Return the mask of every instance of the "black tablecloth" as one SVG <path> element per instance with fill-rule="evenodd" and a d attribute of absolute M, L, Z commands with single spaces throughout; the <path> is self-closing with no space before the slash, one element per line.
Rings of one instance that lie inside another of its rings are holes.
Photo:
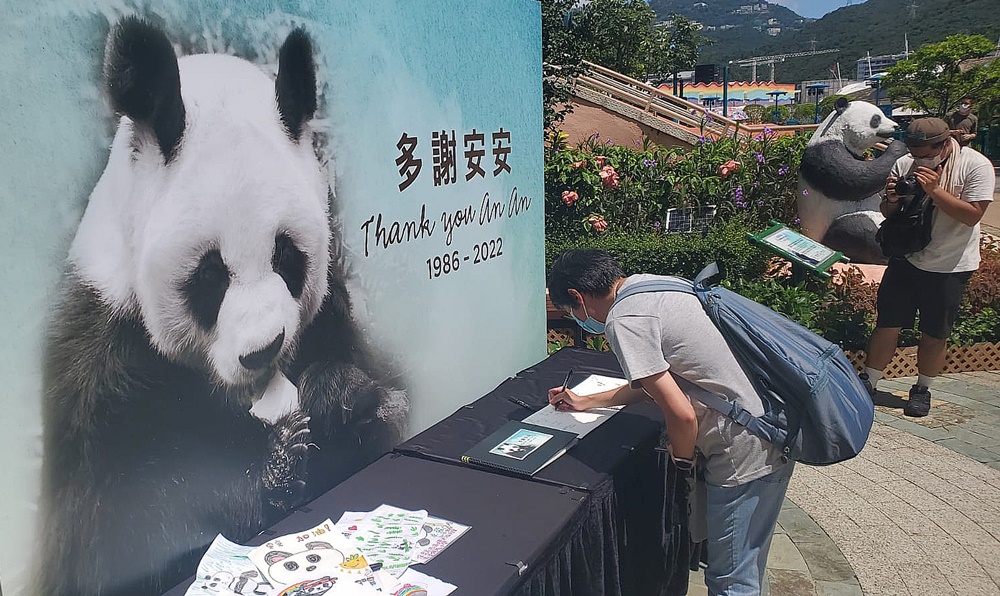
<path fill-rule="evenodd" d="M 566 347 L 540 363 L 517 374 L 488 394 L 399 446 L 395 453 L 384 457 L 293 514 L 250 543 L 261 544 L 274 535 L 292 533 L 315 525 L 329 517 L 335 522 L 345 510 L 366 511 L 385 503 L 408 509 L 426 509 L 433 515 L 473 526 L 468 533 L 426 565 L 415 568 L 458 586 L 457 595 L 513 594 L 519 596 L 672 596 L 686 594 L 689 552 L 683 482 L 677 482 L 662 453 L 656 450 L 663 426 L 660 410 L 651 402 L 630 405 L 583 438 L 576 446 L 528 480 L 472 468 L 460 462 L 460 455 L 511 419 L 522 419 L 547 403 L 547 389 L 561 384 L 570 368 L 577 383 L 590 374 L 623 376 L 612 354 Z M 169 592 L 167 596 L 182 596 L 190 580 Z M 510 402 L 512 396 L 530 405 L 532 410 Z"/>
<path fill-rule="evenodd" d="M 531 481 L 571 487 L 592 492 L 591 515 L 586 531 L 577 537 L 591 547 L 563 552 L 559 568 L 536 576 L 525 587 L 525 594 L 593 596 L 642 596 L 648 594 L 686 594 L 688 571 L 688 541 L 683 490 L 666 471 L 666 458 L 657 450 L 663 427 L 662 414 L 652 400 L 630 405 L 590 433 L 573 448 L 533 476 Z M 575 371 L 571 386 L 592 374 L 624 376 L 613 354 L 577 348 L 564 348 L 540 363 L 517 374 L 480 399 L 457 410 L 454 414 L 397 447 L 397 452 L 462 466 L 461 455 L 511 419 L 521 420 L 547 403 L 547 389 L 561 385 L 569 369 Z M 575 576 L 588 578 L 575 582 L 575 591 L 566 591 L 564 578 Z M 511 397 L 526 403 L 531 409 L 512 403 Z"/>
<path fill-rule="evenodd" d="M 255 538 L 250 544 L 259 545 L 276 535 L 294 533 L 318 524 L 328 518 L 335 522 L 346 511 L 369 511 L 384 503 L 411 510 L 425 509 L 432 515 L 471 526 L 470 530 L 428 564 L 414 566 L 417 570 L 456 585 L 455 596 L 487 596 L 513 593 L 535 576 L 548 577 L 546 570 L 569 544 L 587 546 L 581 537 L 586 523 L 593 515 L 590 493 L 528 481 L 396 454 L 388 454 Z M 166 596 L 182 596 L 194 577 L 168 592 Z"/>
<path fill-rule="evenodd" d="M 547 389 L 561 385 L 568 371 L 575 371 L 570 386 L 593 374 L 620 377 L 624 374 L 611 353 L 575 348 L 564 348 L 538 364 L 517 374 L 480 399 L 459 409 L 450 416 L 397 447 L 396 451 L 461 464 L 461 455 L 511 420 L 521 420 L 547 404 Z M 627 407 L 589 434 L 567 453 L 535 474 L 533 479 L 589 490 L 609 480 L 613 473 L 629 466 L 639 453 L 650 454 L 659 441 L 663 425 L 661 411 L 651 400 Z M 513 402 L 509 398 L 515 398 L 531 406 L 531 410 Z"/>

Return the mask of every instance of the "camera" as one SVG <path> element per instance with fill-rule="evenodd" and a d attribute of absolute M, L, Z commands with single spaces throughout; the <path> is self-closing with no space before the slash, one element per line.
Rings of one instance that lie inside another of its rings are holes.
<path fill-rule="evenodd" d="M 923 188 L 919 181 L 914 174 L 909 174 L 896 180 L 895 185 L 895 193 L 901 197 L 919 197 L 923 196 L 924 192 Z"/>

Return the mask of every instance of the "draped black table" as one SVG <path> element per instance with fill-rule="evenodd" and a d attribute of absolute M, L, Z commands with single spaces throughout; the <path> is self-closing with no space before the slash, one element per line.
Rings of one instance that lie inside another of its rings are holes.
<path fill-rule="evenodd" d="M 651 400 L 626 407 L 580 441 L 577 445 L 533 476 L 531 481 L 587 491 L 591 494 L 589 519 L 575 538 L 581 548 L 564 550 L 548 570 L 536 573 L 519 588 L 522 595 L 630 596 L 686 594 L 689 562 L 686 502 L 663 453 L 657 450 L 663 429 L 662 413 Z M 397 447 L 396 452 L 462 466 L 461 455 L 510 420 L 520 420 L 547 404 L 547 389 L 561 385 L 568 371 L 575 371 L 570 386 L 592 374 L 624 376 L 613 354 L 577 348 L 565 348 L 509 379 L 488 394 Z M 526 403 L 531 409 L 518 405 L 512 399 Z"/>
<path fill-rule="evenodd" d="M 464 536 L 426 565 L 414 568 L 458 586 L 455 596 L 515 595 L 520 596 L 673 596 L 687 593 L 689 550 L 683 489 L 657 448 L 663 428 L 662 415 L 651 401 L 628 406 L 578 442 L 573 448 L 529 479 L 470 467 L 460 461 L 462 454 L 511 419 L 520 420 L 547 403 L 547 388 L 559 386 L 571 368 L 577 383 L 590 374 L 623 376 L 612 354 L 566 347 L 540 363 L 517 374 L 486 395 L 399 446 L 394 453 L 385 456 L 255 538 L 250 544 L 262 544 L 275 535 L 297 532 L 330 518 L 336 521 L 344 511 L 367 511 L 384 503 L 407 509 L 426 509 L 432 515 L 472 526 Z M 192 578 L 168 592 L 166 596 L 182 596 Z M 512 403 L 511 397 L 526 403 L 531 409 Z"/>
<path fill-rule="evenodd" d="M 263 544 L 276 535 L 292 534 L 319 524 L 328 518 L 335 522 L 346 511 L 370 511 L 384 503 L 411 510 L 425 509 L 432 515 L 471 526 L 470 530 L 427 564 L 414 566 L 417 570 L 458 586 L 453 595 L 482 596 L 511 594 L 521 584 L 544 569 L 545 564 L 577 533 L 589 518 L 589 493 L 489 473 L 396 454 L 387 454 L 325 494 L 298 510 L 251 541 L 251 545 Z M 182 596 L 193 581 L 193 577 L 169 591 L 166 596 Z"/>

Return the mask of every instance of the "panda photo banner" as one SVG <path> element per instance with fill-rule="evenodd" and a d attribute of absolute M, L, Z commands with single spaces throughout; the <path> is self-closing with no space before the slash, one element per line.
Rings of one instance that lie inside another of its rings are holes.
<path fill-rule="evenodd" d="M 4 486 L 0 490 L 0 579 L 4 595 L 156 594 L 188 576 L 218 533 L 239 543 L 454 411 L 545 356 L 543 177 L 540 8 L 536 0 L 367 0 L 363 2 L 293 2 L 289 0 L 15 0 L 2 4 L 0 147 L 0 226 L 4 226 L 2 344 Z"/>

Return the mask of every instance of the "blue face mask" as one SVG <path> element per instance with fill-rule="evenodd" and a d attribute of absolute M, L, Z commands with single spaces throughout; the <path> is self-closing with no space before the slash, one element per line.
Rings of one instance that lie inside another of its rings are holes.
<path fill-rule="evenodd" d="M 585 331 L 592 334 L 600 334 L 605 333 L 606 328 L 606 324 L 598 321 L 587 314 L 587 310 L 585 304 L 582 304 L 587 319 L 583 322 L 575 316 L 572 311 L 570 313 L 575 322 Z"/>

